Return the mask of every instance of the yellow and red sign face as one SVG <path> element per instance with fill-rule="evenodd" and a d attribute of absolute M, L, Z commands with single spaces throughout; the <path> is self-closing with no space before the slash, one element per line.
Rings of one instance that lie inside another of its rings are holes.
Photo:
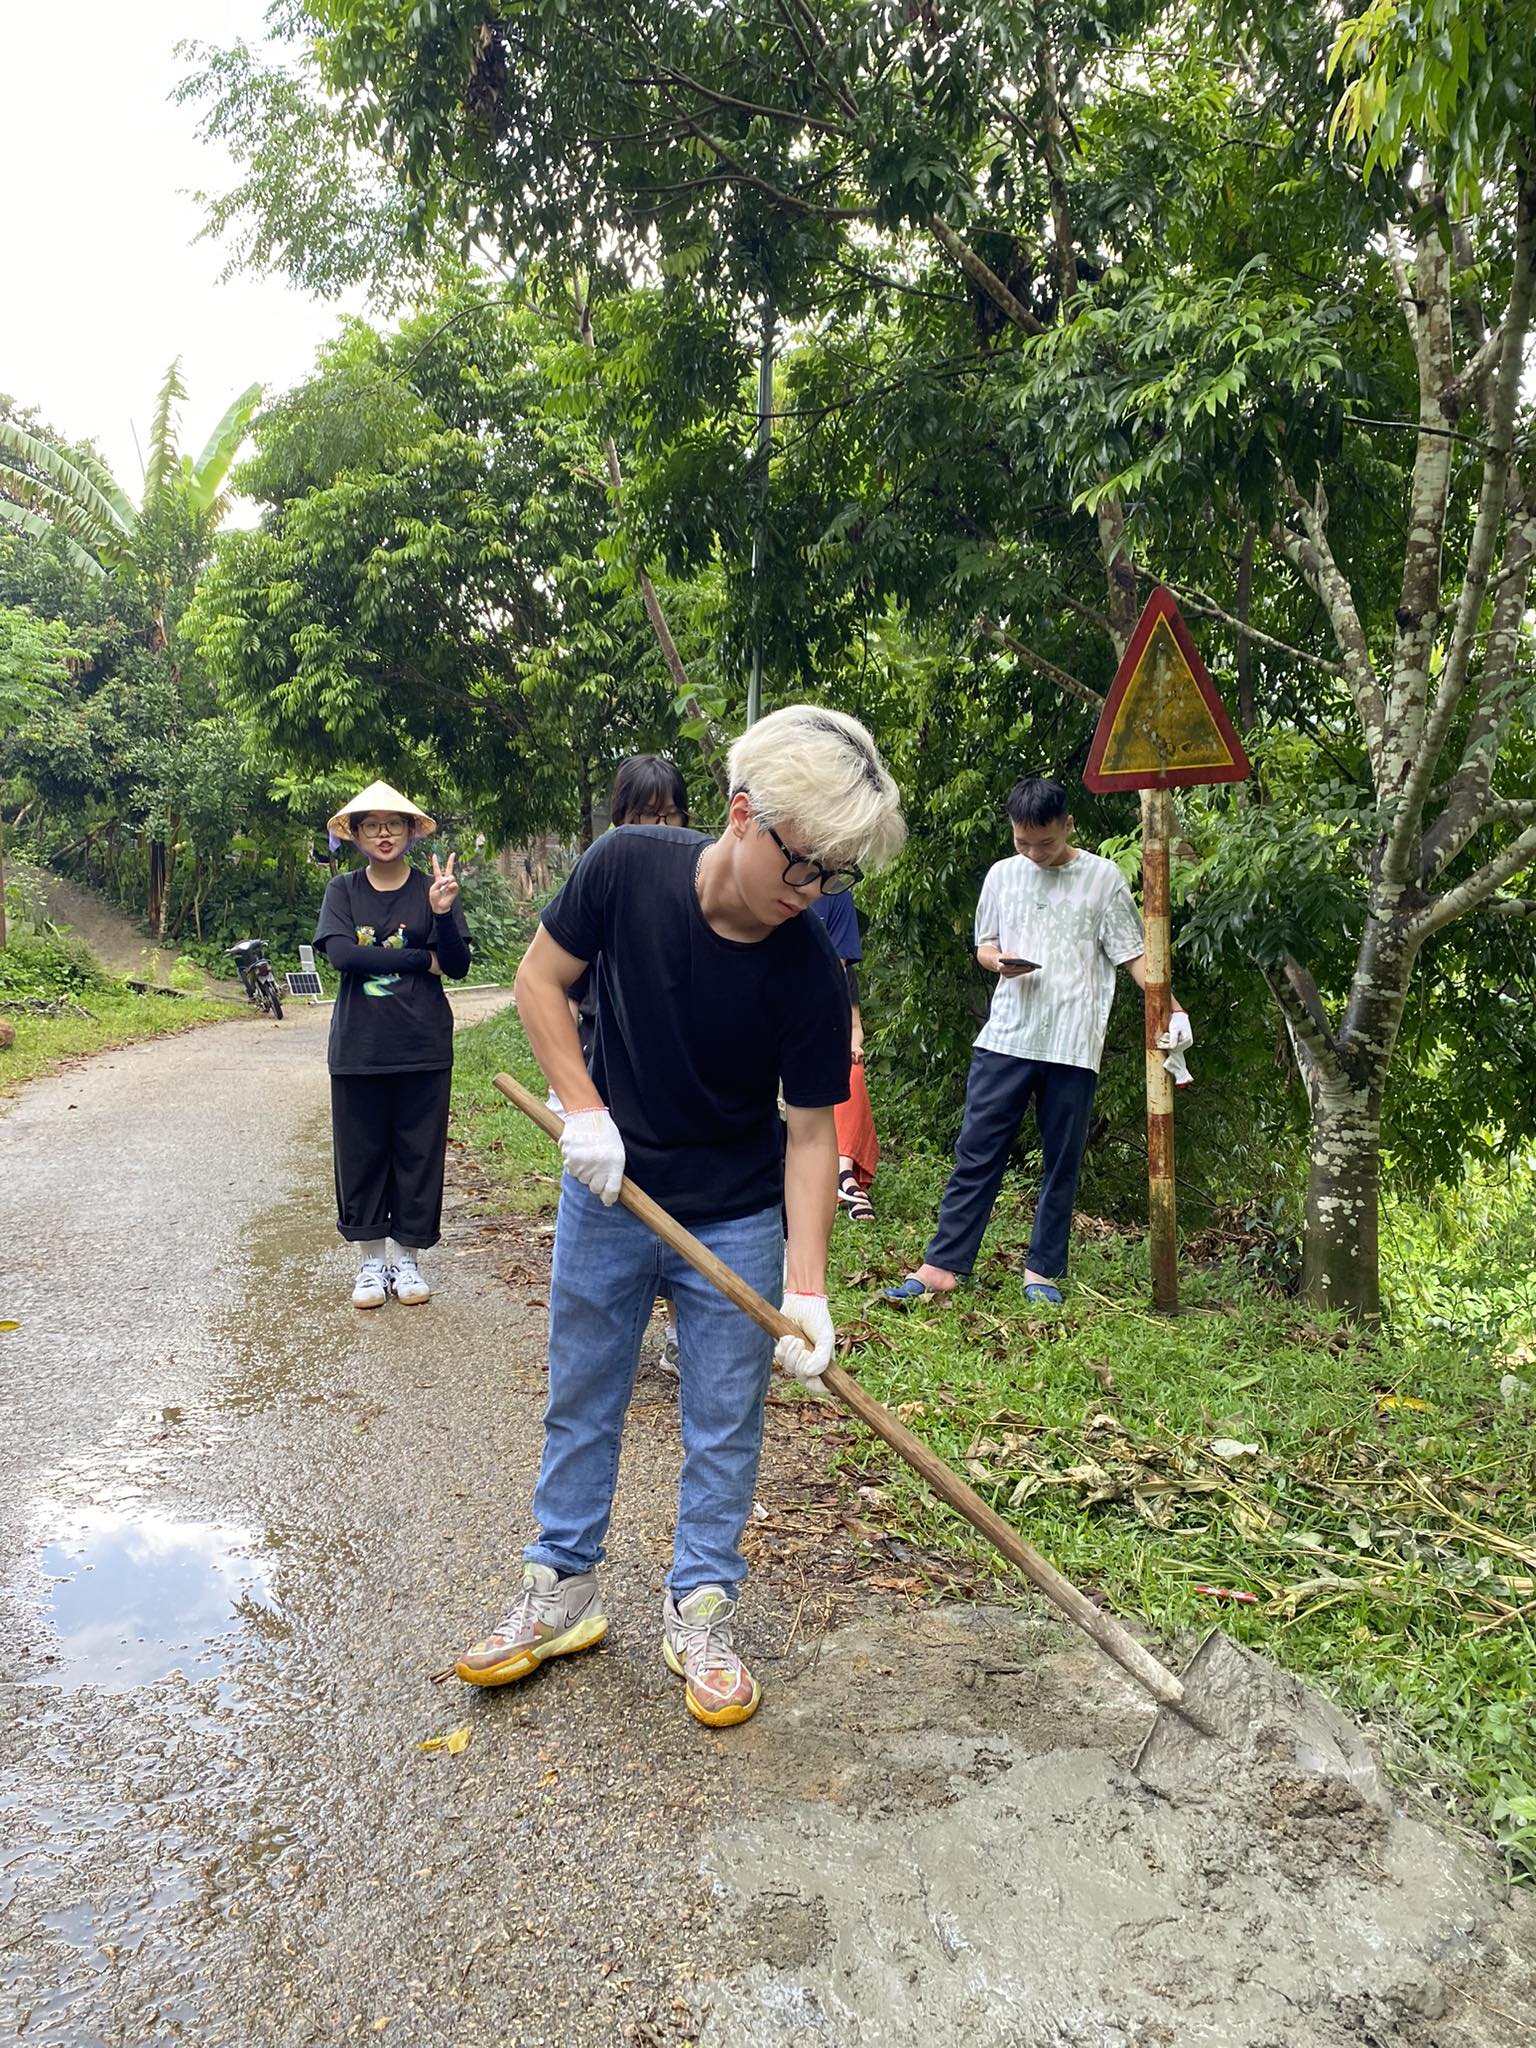
<path fill-rule="evenodd" d="M 1153 592 L 1115 676 L 1095 730 L 1083 778 L 1088 789 L 1104 792 L 1176 787 L 1245 780 L 1251 771 L 1248 757 L 1193 642 L 1171 592 L 1160 586 Z"/>

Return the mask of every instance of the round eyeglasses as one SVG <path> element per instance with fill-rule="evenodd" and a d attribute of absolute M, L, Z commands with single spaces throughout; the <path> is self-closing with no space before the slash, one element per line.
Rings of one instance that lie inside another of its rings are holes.
<path fill-rule="evenodd" d="M 806 888 L 819 882 L 821 894 L 827 896 L 848 893 L 862 878 L 862 870 L 856 863 L 841 867 L 829 868 L 792 851 L 773 827 L 764 827 L 785 859 L 783 879 L 789 887 Z"/>

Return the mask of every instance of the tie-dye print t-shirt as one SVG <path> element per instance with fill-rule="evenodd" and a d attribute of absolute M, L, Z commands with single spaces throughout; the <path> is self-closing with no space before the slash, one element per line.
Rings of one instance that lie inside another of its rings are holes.
<path fill-rule="evenodd" d="M 987 1022 L 974 1042 L 977 1047 L 1008 1055 L 1098 1070 L 1114 993 L 1117 968 L 1144 951 L 1140 918 L 1124 878 L 1112 861 L 1080 850 L 1070 862 L 1058 868 L 1043 868 L 1021 855 L 996 863 L 985 878 L 976 914 L 975 944 L 996 943 L 1004 954 L 1039 962 L 1039 972 L 1009 978 L 999 977 Z"/>

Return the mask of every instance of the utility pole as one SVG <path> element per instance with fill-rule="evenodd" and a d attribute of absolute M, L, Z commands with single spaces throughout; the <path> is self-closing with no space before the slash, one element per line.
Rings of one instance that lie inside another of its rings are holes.
<path fill-rule="evenodd" d="M 1101 710 L 1083 777 L 1086 787 L 1100 793 L 1140 791 L 1143 833 L 1144 996 L 1150 1263 L 1154 1307 L 1165 1314 L 1179 1312 L 1174 1144 L 1174 1089 L 1159 1041 L 1169 1029 L 1171 995 L 1170 844 L 1174 823 L 1173 789 L 1244 780 L 1250 772 L 1248 759 L 1170 591 L 1159 586 L 1149 598 Z"/>

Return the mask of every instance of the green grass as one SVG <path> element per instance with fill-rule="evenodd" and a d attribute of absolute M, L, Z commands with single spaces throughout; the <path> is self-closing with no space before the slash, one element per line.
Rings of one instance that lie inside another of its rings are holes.
<path fill-rule="evenodd" d="M 543 1099 L 547 1087 L 531 1054 L 515 1011 L 510 1007 L 456 1035 L 451 1137 L 465 1145 L 478 1187 L 486 1190 L 489 1207 L 526 1215 L 552 1213 L 558 1200 L 559 1156 L 555 1145 L 527 1118 L 493 1088 L 493 1077 L 502 1070 L 510 1073 Z"/>
<path fill-rule="evenodd" d="M 1021 1174 L 1006 1182 L 973 1289 L 903 1316 L 876 1303 L 877 1290 L 917 1260 L 935 1213 L 948 1162 L 910 1157 L 881 1165 L 874 1226 L 836 1226 L 832 1306 L 857 1376 L 1066 1573 L 1124 1614 L 1144 1616 L 1168 1644 L 1218 1624 L 1369 1718 L 1391 1765 L 1455 1819 L 1493 1834 L 1513 1874 L 1536 1878 L 1536 1723 L 1530 1698 L 1536 1663 L 1536 1396 L 1499 1388 L 1512 1363 L 1535 1380 L 1520 1351 L 1467 1343 L 1444 1313 L 1365 1334 L 1267 1291 L 1233 1259 L 1183 1272 L 1184 1314 L 1173 1320 L 1150 1313 L 1144 1244 L 1136 1234 L 1080 1223 L 1066 1308 L 1041 1312 L 1021 1297 L 1030 1182 Z M 455 1086 L 456 1128 L 493 1203 L 531 1213 L 553 1207 L 553 1147 L 489 1086 L 500 1067 L 543 1089 L 511 1012 L 460 1036 Z M 849 1458 L 850 1476 L 878 1492 L 860 1511 L 932 1552 L 959 1551 L 988 1567 L 978 1539 L 872 1440 Z M 1214 1599 L 1202 1585 L 1255 1594 L 1255 1605 Z M 1223 1456 L 1210 1448 L 1220 1438 L 1258 1450 Z M 998 1564 L 994 1592 L 1016 1588 L 1011 1568 Z"/>
<path fill-rule="evenodd" d="M 101 984 L 80 989 L 75 997 L 85 1015 L 70 1010 L 54 1016 L 0 1009 L 0 1014 L 16 1025 L 16 1042 L 8 1051 L 0 1051 L 0 1095 L 54 1068 L 62 1061 L 150 1038 L 171 1034 L 201 1023 L 226 1020 L 235 1013 L 230 1004 L 163 996 L 140 995 L 115 984 Z"/>

